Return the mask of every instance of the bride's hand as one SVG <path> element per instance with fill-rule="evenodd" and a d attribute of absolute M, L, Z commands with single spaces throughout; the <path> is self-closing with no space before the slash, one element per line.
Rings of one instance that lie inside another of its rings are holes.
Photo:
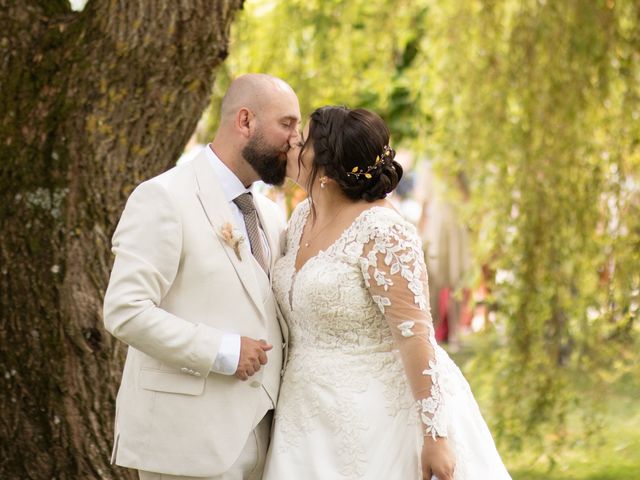
<path fill-rule="evenodd" d="M 453 480 L 453 473 L 455 465 L 455 457 L 446 438 L 438 438 L 435 440 L 430 436 L 425 436 L 421 457 L 423 477 L 424 480 L 431 480 L 432 476 L 436 476 L 438 480 Z"/>

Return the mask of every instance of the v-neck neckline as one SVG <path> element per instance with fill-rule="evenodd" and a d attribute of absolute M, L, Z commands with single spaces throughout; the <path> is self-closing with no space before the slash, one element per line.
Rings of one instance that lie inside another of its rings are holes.
<path fill-rule="evenodd" d="M 289 287 L 288 296 L 288 303 L 289 311 L 293 313 L 293 295 L 296 282 L 299 276 L 309 263 L 319 258 L 324 255 L 337 245 L 346 235 L 364 216 L 373 211 L 379 209 L 383 209 L 395 211 L 393 208 L 375 205 L 361 211 L 333 242 L 324 249 L 320 249 L 316 254 L 310 257 L 297 269 L 296 265 L 301 243 L 302 235 L 311 211 L 310 205 L 308 202 L 306 206 L 307 211 L 304 218 L 299 227 L 299 231 L 297 231 L 297 238 L 293 238 L 293 242 L 295 250 L 291 253 L 292 269 L 291 282 Z"/>
<path fill-rule="evenodd" d="M 311 260 L 314 260 L 334 247 L 358 222 L 367 213 L 380 208 L 392 210 L 390 208 L 377 205 L 368 208 L 361 211 L 333 242 L 323 249 L 319 249 L 315 254 L 311 256 L 298 268 L 296 267 L 297 261 L 301 246 L 302 234 L 310 216 L 310 206 L 308 203 L 306 215 L 300 226 L 297 238 L 295 241 L 295 250 L 293 253 L 293 277 L 297 276 Z"/>

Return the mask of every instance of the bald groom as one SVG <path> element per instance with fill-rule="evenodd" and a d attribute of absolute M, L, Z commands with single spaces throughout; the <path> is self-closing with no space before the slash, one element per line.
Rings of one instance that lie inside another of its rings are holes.
<path fill-rule="evenodd" d="M 222 102 L 220 126 L 213 140 L 195 158 L 139 185 L 129 198 L 113 237 L 114 264 L 104 302 L 104 320 L 106 329 L 129 346 L 116 406 L 115 437 L 112 461 L 118 465 L 139 470 L 140 479 L 260 480 L 268 444 L 272 410 L 278 396 L 281 368 L 286 355 L 287 329 L 279 314 L 271 288 L 270 272 L 281 253 L 285 220 L 277 205 L 250 188 L 256 180 L 278 185 L 284 182 L 287 152 L 299 133 L 300 111 L 296 95 L 286 82 L 266 74 L 250 74 L 234 79 Z"/>

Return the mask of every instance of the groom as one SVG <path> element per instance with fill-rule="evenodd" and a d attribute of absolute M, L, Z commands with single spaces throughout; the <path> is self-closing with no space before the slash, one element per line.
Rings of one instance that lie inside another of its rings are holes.
<path fill-rule="evenodd" d="M 205 478 L 219 480 L 260 479 L 269 439 L 270 419 L 278 394 L 281 369 L 286 352 L 287 329 L 278 313 L 270 282 L 273 265 L 281 254 L 284 219 L 276 204 L 249 189 L 252 183 L 260 179 L 271 184 L 281 184 L 285 178 L 286 154 L 299 132 L 300 112 L 297 98 L 290 86 L 280 79 L 263 74 L 250 74 L 234 79 L 222 102 L 220 125 L 213 141 L 196 158 L 139 185 L 129 198 L 112 240 L 115 260 L 104 302 L 104 320 L 106 329 L 129 346 L 116 405 L 115 438 L 112 463 L 138 470 L 141 479 Z"/>

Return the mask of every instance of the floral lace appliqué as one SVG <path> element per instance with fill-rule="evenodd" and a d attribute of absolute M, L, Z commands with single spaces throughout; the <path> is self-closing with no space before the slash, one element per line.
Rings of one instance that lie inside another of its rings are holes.
<path fill-rule="evenodd" d="M 276 448 L 285 450 L 302 444 L 320 423 L 332 430 L 333 444 L 340 446 L 336 454 L 340 464 L 340 472 L 347 478 L 359 478 L 365 467 L 366 451 L 358 441 L 376 419 L 361 417 L 353 408 L 355 402 L 372 389 L 372 384 L 380 385 L 389 418 L 408 418 L 417 426 L 421 417 L 411 411 L 414 403 L 401 360 L 397 353 L 395 335 L 408 340 L 417 336 L 417 325 L 411 318 L 392 326 L 385 317 L 386 310 L 392 308 L 394 287 L 400 287 L 407 293 L 410 303 L 422 311 L 428 309 L 423 282 L 424 265 L 420 263 L 421 249 L 420 243 L 411 241 L 412 232 L 396 213 L 384 208 L 376 207 L 361 214 L 333 245 L 310 259 L 296 273 L 295 264 L 301 234 L 309 212 L 309 205 L 305 203 L 297 208 L 289 223 L 286 254 L 278 263 L 273 272 L 274 291 L 288 323 L 290 354 L 283 379 L 276 415 L 276 428 L 281 434 Z M 341 393 L 332 398 L 330 412 L 317 401 L 320 395 L 331 390 Z M 429 414 L 430 424 L 439 425 L 439 407 Z M 432 381 L 432 402 L 441 402 L 434 394 L 438 390 L 437 379 Z M 427 330 L 433 338 L 433 329 L 430 324 Z M 438 429 L 437 434 L 442 435 L 445 429 Z"/>

